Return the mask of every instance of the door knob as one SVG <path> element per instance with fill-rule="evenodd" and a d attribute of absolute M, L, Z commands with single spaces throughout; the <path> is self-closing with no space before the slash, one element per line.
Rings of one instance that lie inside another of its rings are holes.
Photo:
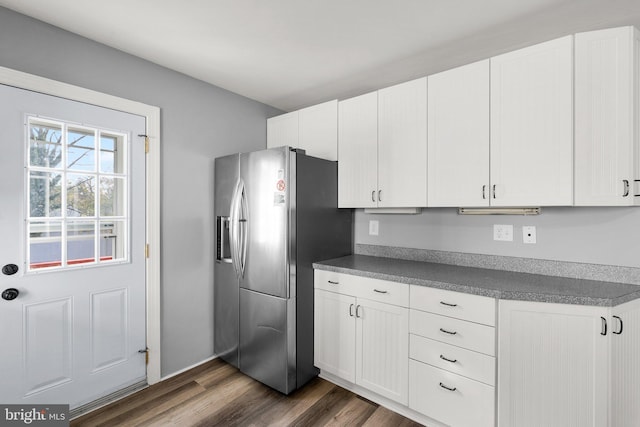
<path fill-rule="evenodd" d="M 8 288 L 2 292 L 2 298 L 9 301 L 14 299 L 18 297 L 19 293 L 18 289 L 12 288 Z"/>

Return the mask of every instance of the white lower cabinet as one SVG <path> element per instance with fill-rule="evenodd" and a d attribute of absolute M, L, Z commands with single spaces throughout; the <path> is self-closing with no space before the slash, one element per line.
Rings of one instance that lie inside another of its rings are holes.
<path fill-rule="evenodd" d="M 316 366 L 326 372 L 367 389 L 379 395 L 404 405 L 408 404 L 408 327 L 409 319 L 407 306 L 408 298 L 408 285 L 328 272 L 315 270 L 315 338 L 314 357 Z M 383 301 L 404 302 L 404 307 L 388 303 Z"/>
<path fill-rule="evenodd" d="M 640 410 L 637 403 L 640 399 L 640 369 L 637 364 L 640 351 L 640 302 L 636 300 L 613 308 L 517 301 L 500 301 L 499 331 L 498 426 L 543 426 L 556 427 L 574 426 L 587 427 L 611 426 L 615 427 L 638 426 L 640 422 Z"/>

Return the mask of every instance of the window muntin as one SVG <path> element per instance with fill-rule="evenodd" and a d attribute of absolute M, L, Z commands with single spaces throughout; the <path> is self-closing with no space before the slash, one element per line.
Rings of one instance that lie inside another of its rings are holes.
<path fill-rule="evenodd" d="M 128 190 L 129 186 L 128 165 L 128 138 L 126 134 L 59 121 L 29 116 L 27 120 L 27 133 L 28 155 L 26 160 L 27 206 L 26 231 L 27 271 L 56 270 L 72 267 L 128 261 L 129 215 Z"/>

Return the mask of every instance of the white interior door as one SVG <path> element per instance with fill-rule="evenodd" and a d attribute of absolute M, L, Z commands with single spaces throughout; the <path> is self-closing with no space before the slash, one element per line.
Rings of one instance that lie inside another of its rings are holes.
<path fill-rule="evenodd" d="M 19 293 L 14 300 L 7 292 L 0 301 L 0 378 L 0 401 L 4 403 L 65 403 L 74 408 L 145 379 L 145 355 L 137 351 L 145 348 L 145 163 L 144 144 L 137 135 L 145 133 L 145 118 L 139 116 L 6 86 L 0 84 L 0 237 L 0 267 L 11 263 L 19 269 L 14 275 L 0 274 L 0 291 L 15 289 Z"/>

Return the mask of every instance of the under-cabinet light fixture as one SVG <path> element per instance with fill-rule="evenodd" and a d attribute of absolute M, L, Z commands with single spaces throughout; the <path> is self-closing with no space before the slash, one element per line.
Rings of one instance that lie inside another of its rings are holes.
<path fill-rule="evenodd" d="M 458 214 L 461 215 L 529 215 L 539 215 L 541 212 L 541 208 L 537 207 L 533 208 L 458 208 Z"/>

